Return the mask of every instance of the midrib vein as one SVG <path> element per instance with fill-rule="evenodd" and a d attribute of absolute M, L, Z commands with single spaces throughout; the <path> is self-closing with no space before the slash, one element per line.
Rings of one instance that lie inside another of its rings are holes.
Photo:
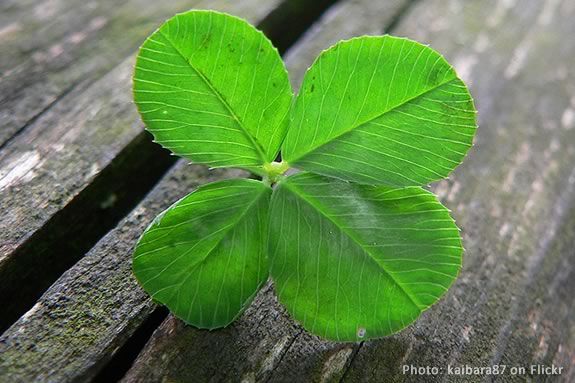
<path fill-rule="evenodd" d="M 360 247 L 362 251 L 378 265 L 380 270 L 391 279 L 391 281 L 397 285 L 400 289 L 419 310 L 421 310 L 421 306 L 413 296 L 398 282 L 390 271 L 386 270 L 382 264 L 376 260 L 368 250 L 364 248 L 364 244 L 351 232 L 342 227 L 339 223 L 320 207 L 313 203 L 313 201 L 306 197 L 300 192 L 296 186 L 292 185 L 288 182 L 281 184 L 302 200 L 316 210 L 329 221 L 342 231 L 349 238 Z"/>
<path fill-rule="evenodd" d="M 195 263 L 189 268 L 189 272 L 190 272 L 197 268 L 201 264 L 206 261 L 213 252 L 221 243 L 223 239 L 227 236 L 229 232 L 233 229 L 245 218 L 247 214 L 259 201 L 266 193 L 269 190 L 265 189 L 260 192 L 260 195 L 254 198 L 237 217 L 234 222 L 228 225 L 228 227 L 220 233 L 220 237 L 215 242 L 215 243 L 205 255 L 202 259 Z M 182 281 L 180 287 L 183 283 Z"/>
<path fill-rule="evenodd" d="M 167 35 L 160 30 L 160 33 L 166 40 L 170 45 L 185 61 L 189 66 L 206 84 L 224 106 L 236 122 L 240 128 L 242 132 L 254 147 L 262 163 L 268 162 L 267 161 L 266 157 L 260 145 L 250 133 L 239 118 L 235 113 L 229 104 L 221 94 L 213 85 L 209 80 L 201 71 L 194 67 L 188 59 L 183 54 L 173 42 L 169 39 Z"/>
<path fill-rule="evenodd" d="M 364 121 L 359 123 L 353 127 L 337 135 L 330 138 L 326 141 L 321 143 L 305 152 L 295 159 L 288 160 L 291 163 L 296 163 L 319 149 L 324 146 L 338 139 L 347 134 L 352 132 L 356 129 L 377 119 L 401 107 L 406 104 L 411 102 L 426 94 L 435 90 L 453 81 L 458 79 L 456 75 L 447 80 L 412 97 L 405 100 L 399 104 L 375 116 Z"/>

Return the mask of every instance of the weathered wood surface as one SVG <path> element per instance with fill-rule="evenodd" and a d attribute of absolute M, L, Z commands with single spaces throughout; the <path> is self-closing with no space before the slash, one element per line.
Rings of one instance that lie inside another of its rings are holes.
<path fill-rule="evenodd" d="M 245 16 L 252 21 L 261 20 L 281 4 L 280 0 L 267 1 L 253 0 L 238 2 L 214 1 L 179 1 L 166 3 L 142 0 L 97 2 L 87 6 L 82 3 L 59 0 L 43 2 L 35 7 L 14 5 L 12 18 L 22 29 L 0 35 L 0 68 L 4 72 L 0 80 L 0 97 L 13 97 L 22 109 L 27 104 L 40 105 L 40 101 L 33 98 L 38 94 L 58 100 L 47 102 L 51 106 L 31 120 L 17 125 L 24 129 L 12 138 L 0 151 L 0 281 L 0 301 L 5 302 L 5 313 L 0 319 L 0 329 L 4 329 L 34 303 L 38 291 L 43 291 L 87 250 L 91 240 L 100 237 L 117 223 L 123 211 L 129 211 L 131 201 L 143 195 L 173 162 L 165 152 L 150 143 L 132 103 L 131 78 L 135 50 L 145 37 L 166 18 L 189 7 L 214 8 Z M 0 113 L 12 116 L 19 114 L 9 99 L 0 102 Z M 2 119 L 0 133 L 11 131 L 12 118 Z M 29 80 L 31 95 L 21 94 L 27 86 Z M 34 59 L 36 54 L 48 55 L 39 61 Z M 27 55 L 17 53 L 26 48 L 30 50 Z M 51 83 L 56 76 L 60 87 Z M 80 81 L 81 85 L 73 86 L 74 81 Z M 72 86 L 69 92 L 62 89 Z"/>
<path fill-rule="evenodd" d="M 9 1 L 0 5 L 2 16 L 0 20 L 0 95 L 2 128 L 0 132 L 0 145 L 26 126 L 73 90 L 87 86 L 119 64 L 136 49 L 145 37 L 164 20 L 174 13 L 194 7 L 207 8 L 214 7 L 209 0 L 182 0 L 163 2 L 144 0 L 78 2 L 66 0 L 44 1 Z M 254 16 L 266 14 L 275 7 L 274 2 L 260 2 L 260 7 L 252 11 Z M 244 2 L 235 2 L 227 7 L 241 11 Z"/>
<path fill-rule="evenodd" d="M 573 381 L 575 374 L 575 263 L 573 242 L 575 229 L 575 122 L 573 116 L 575 105 L 575 77 L 567 65 L 575 61 L 575 44 L 562 42 L 563 37 L 575 35 L 575 3 L 568 1 L 421 1 L 404 16 L 392 33 L 417 39 L 430 44 L 445 54 L 471 86 L 480 114 L 480 127 L 475 148 L 450 180 L 433 186 L 452 211 L 462 229 L 467 250 L 461 277 L 443 300 L 427 312 L 410 328 L 392 337 L 358 344 L 340 344 L 323 341 L 302 331 L 276 303 L 271 289 L 262 292 L 243 318 L 228 329 L 211 333 L 183 326 L 179 321 L 169 317 L 158 329 L 125 378 L 126 382 L 171 381 L 351 381 L 527 381 Z M 456 365 L 487 366 L 499 364 L 528 367 L 532 364 L 563 366 L 562 376 L 446 376 L 447 364 Z M 341 33 L 343 23 L 356 25 L 350 34 L 373 32 L 373 17 L 380 17 L 378 32 L 383 32 L 388 14 L 377 11 L 377 1 L 351 2 L 372 20 L 354 18 L 352 10 L 344 8 L 339 16 L 332 14 L 316 35 Z M 439 376 L 403 375 L 399 369 L 404 365 L 443 367 Z"/>
<path fill-rule="evenodd" d="M 151 192 L 144 204 L 140 205 L 79 262 L 62 276 L 19 321 L 0 337 L 0 381 L 21 382 L 44 381 L 87 381 L 94 377 L 105 364 L 152 312 L 156 307 L 139 287 L 132 275 L 129 259 L 134 244 L 151 219 L 171 204 L 201 184 L 239 173 L 230 171 L 209 172 L 206 168 L 188 165 L 182 161 L 167 175 L 161 184 Z"/>
<path fill-rule="evenodd" d="M 465 363 L 476 367 L 499 363 L 521 366 L 537 363 L 564 366 L 563 374 L 548 381 L 573 381 L 575 373 L 575 286 L 573 280 L 575 229 L 575 77 L 568 66 L 575 61 L 575 45 L 563 36 L 574 36 L 575 4 L 570 0 L 522 1 L 449 0 L 403 1 L 340 0 L 286 56 L 294 85 L 298 84 L 305 69 L 319 51 L 339 39 L 366 33 L 390 33 L 415 38 L 443 52 L 470 84 L 479 109 L 480 127 L 475 148 L 449 181 L 443 181 L 433 187 L 452 211 L 462 229 L 467 250 L 461 277 L 445 298 L 405 332 L 381 340 L 354 344 L 328 343 L 308 334 L 293 322 L 274 298 L 272 286 L 267 285 L 241 319 L 227 329 L 210 332 L 187 327 L 170 316 L 158 329 L 123 380 L 131 382 L 166 381 L 482 381 L 483 377 L 425 376 L 402 375 L 398 369 L 405 364 L 443 367 Z M 137 208 L 46 292 L 37 305 L 0 337 L 0 381 L 67 381 L 92 379 L 156 307 L 136 285 L 130 273 L 129 258 L 135 240 L 155 214 L 197 184 L 226 174 L 212 175 L 203 169 L 179 163 Z M 117 102 L 104 91 L 98 108 L 129 125 L 135 132 L 142 128 L 128 104 L 127 89 Z M 49 116 L 51 108 L 6 146 L 14 145 L 36 125 Z M 98 148 L 88 157 L 71 153 L 68 161 L 96 158 L 109 149 Z M 545 380 L 544 376 L 511 377 L 507 375 L 494 380 L 505 381 Z M 85 92 L 77 88 L 55 104 L 55 108 L 70 96 L 70 106 Z M 86 105 L 67 115 L 84 125 Z M 56 201 L 40 205 L 57 212 L 62 206 Z M 0 30 L 14 21 L 0 16 Z M 57 121 L 56 116 L 42 127 L 47 130 Z M 89 128 L 83 125 L 76 133 L 83 136 Z M 83 176 L 80 189 L 93 179 Z M 79 152 L 84 138 L 70 153 Z M 79 177 L 70 170 L 66 177 Z M 117 87 L 118 77 L 110 82 Z"/>
<path fill-rule="evenodd" d="M 1 115 L 3 126 L 0 135 L 0 144 L 5 142 L 76 87 L 92 82 L 124 60 L 153 27 L 172 11 L 186 9 L 185 1 L 179 1 L 172 8 L 142 0 L 132 0 L 123 2 L 103 1 L 88 3 L 55 0 L 39 2 L 16 1 L 3 5 L 2 13 L 4 21 L 0 30 L 2 56 L 0 60 L 1 81 L 0 86 L 1 101 L 3 105 Z"/>

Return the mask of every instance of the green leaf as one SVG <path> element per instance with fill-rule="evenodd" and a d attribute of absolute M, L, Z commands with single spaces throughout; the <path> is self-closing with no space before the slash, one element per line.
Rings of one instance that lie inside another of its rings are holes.
<path fill-rule="evenodd" d="M 190 11 L 171 18 L 149 37 L 140 49 L 134 73 L 134 98 L 144 122 L 156 141 L 176 154 L 213 167 L 238 167 L 247 168 L 258 167 L 275 159 L 286 132 L 292 93 L 285 67 L 277 51 L 263 34 L 245 21 L 232 16 L 212 11 Z"/>
<path fill-rule="evenodd" d="M 233 321 L 249 303 L 268 275 L 266 252 L 268 211 L 271 189 L 258 181 L 247 179 L 234 179 L 207 184 L 179 201 L 155 219 L 140 239 L 133 256 L 133 270 L 139 282 L 152 298 L 166 305 L 172 313 L 186 322 L 202 328 L 213 328 L 225 326 Z"/>
<path fill-rule="evenodd" d="M 442 56 L 430 48 L 408 39 L 388 36 L 374 37 L 366 36 L 339 43 L 321 54 L 306 74 L 295 105 L 290 127 L 282 149 L 282 158 L 295 167 L 359 183 L 388 185 L 397 187 L 421 185 L 444 178 L 460 163 L 471 145 L 476 128 L 475 111 L 472 99 L 465 85 Z"/>
<path fill-rule="evenodd" d="M 274 191 L 270 209 L 270 259 L 271 273 L 279 299 L 293 316 L 309 331 L 325 338 L 341 341 L 354 341 L 380 337 L 391 334 L 407 326 L 445 293 L 457 276 L 461 265 L 462 246 L 458 229 L 446 209 L 438 202 L 433 194 L 418 187 L 395 189 L 380 186 L 358 185 L 309 173 L 301 173 L 282 180 Z"/>

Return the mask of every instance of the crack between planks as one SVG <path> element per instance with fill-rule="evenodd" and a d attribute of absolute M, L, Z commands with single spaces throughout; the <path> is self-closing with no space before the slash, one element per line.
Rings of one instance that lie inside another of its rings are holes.
<path fill-rule="evenodd" d="M 306 0 L 286 0 L 279 5 L 276 9 L 268 14 L 258 26 L 271 41 L 282 55 L 302 37 L 307 30 L 330 8 L 341 0 L 316 0 L 312 1 Z"/>
<path fill-rule="evenodd" d="M 145 197 L 149 191 L 175 162 L 175 157 L 169 156 L 167 151 L 152 143 L 148 132 L 142 132 L 131 142 L 87 185 L 81 190 L 60 210 L 53 215 L 37 230 L 32 234 L 4 261 L 0 274 L 0 279 L 4 281 L 0 286 L 0 301 L 5 302 L 3 306 L 3 314 L 0 318 L 0 332 L 4 331 L 31 307 L 47 288 L 80 259 Z M 107 201 L 114 201 L 111 207 Z"/>
<path fill-rule="evenodd" d="M 127 337 L 127 341 L 115 352 L 108 362 L 98 372 L 91 380 L 94 383 L 102 382 L 103 383 L 120 381 L 128 371 L 133 363 L 145 346 L 153 333 L 169 316 L 167 308 L 163 307 L 156 307 L 148 317 Z M 89 380 L 89 375 L 85 377 Z"/>
<path fill-rule="evenodd" d="M 382 26 L 382 31 L 385 33 L 393 33 L 399 24 L 405 17 L 421 0 L 410 0 L 401 6 L 392 18 L 387 25 Z"/>
<path fill-rule="evenodd" d="M 274 374 L 280 366 L 283 360 L 295 342 L 303 332 L 304 330 L 300 328 L 293 338 L 282 353 L 278 361 L 275 365 L 270 372 L 268 377 L 265 381 L 265 383 L 269 383 L 271 380 Z"/>
<path fill-rule="evenodd" d="M 342 383 L 351 369 L 353 363 L 360 351 L 364 344 L 364 341 L 361 341 L 351 356 L 349 361 L 343 371 L 343 373 L 340 379 L 339 378 L 339 383 Z"/>

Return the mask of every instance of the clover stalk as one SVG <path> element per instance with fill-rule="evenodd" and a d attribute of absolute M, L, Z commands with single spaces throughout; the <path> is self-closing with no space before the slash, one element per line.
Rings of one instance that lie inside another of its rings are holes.
<path fill-rule="evenodd" d="M 289 164 L 284 161 L 279 162 L 274 162 L 268 163 L 263 165 L 263 169 L 265 173 L 262 180 L 266 185 L 271 186 L 279 180 L 280 176 L 284 174 L 289 168 Z"/>

